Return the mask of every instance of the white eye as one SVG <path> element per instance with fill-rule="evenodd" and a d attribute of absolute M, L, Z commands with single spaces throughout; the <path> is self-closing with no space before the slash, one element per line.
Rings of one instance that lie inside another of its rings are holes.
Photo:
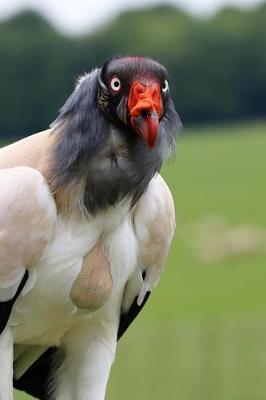
<path fill-rule="evenodd" d="M 114 77 L 111 80 L 111 89 L 115 92 L 119 92 L 121 88 L 121 81 L 118 79 L 120 78 Z"/>
<path fill-rule="evenodd" d="M 166 79 L 163 83 L 162 87 L 162 91 L 163 93 L 167 93 L 169 90 L 169 84 L 167 80 Z"/>

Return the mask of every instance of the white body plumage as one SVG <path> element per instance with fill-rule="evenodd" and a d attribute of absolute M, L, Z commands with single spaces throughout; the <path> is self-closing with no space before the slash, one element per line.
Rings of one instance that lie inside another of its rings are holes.
<path fill-rule="evenodd" d="M 0 340 L 1 356 L 0 367 L 5 373 L 0 380 L 0 400 L 12 400 L 12 342 L 18 345 L 14 356 L 16 363 L 15 376 L 20 377 L 35 360 L 50 346 L 63 346 L 66 351 L 66 358 L 51 383 L 51 388 L 56 387 L 55 400 L 103 400 L 111 365 L 114 358 L 116 346 L 116 338 L 121 308 L 128 309 L 135 297 L 139 295 L 143 298 L 147 290 L 151 290 L 160 277 L 161 268 L 174 232 L 174 210 L 171 195 L 161 177 L 157 175 L 151 182 L 134 214 L 130 210 L 130 199 L 95 217 L 86 218 L 75 210 L 67 220 L 56 214 L 54 200 L 45 188 L 46 184 L 40 175 L 40 184 L 36 190 L 36 197 L 41 207 L 45 206 L 52 232 L 42 257 L 31 269 L 31 277 L 14 307 L 7 327 Z M 86 312 L 77 309 L 70 299 L 70 292 L 74 281 L 81 269 L 83 258 L 94 246 L 101 236 L 108 255 L 113 283 L 112 292 L 107 302 L 98 311 Z M 154 254 L 156 258 L 153 265 L 144 265 L 146 259 L 152 260 L 152 256 L 147 258 L 147 251 Z M 151 225 L 156 235 L 161 230 L 161 237 L 151 238 Z M 143 269 L 147 270 L 147 277 L 143 284 L 141 273 Z M 160 250 L 152 247 L 159 238 Z M 32 174 L 31 168 L 25 168 L 23 172 Z M 161 222 L 166 219 L 167 230 Z M 163 261 L 158 257 L 162 253 Z M 17 172 L 22 173 L 18 167 Z"/>

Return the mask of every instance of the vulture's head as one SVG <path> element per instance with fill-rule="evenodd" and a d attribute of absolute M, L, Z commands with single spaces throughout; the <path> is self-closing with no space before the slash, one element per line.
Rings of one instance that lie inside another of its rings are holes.
<path fill-rule="evenodd" d="M 166 69 L 161 65 L 155 61 L 149 58 L 137 57 L 118 57 L 106 62 L 99 72 L 98 79 L 99 83 L 98 94 L 98 104 L 101 109 L 114 123 L 121 124 L 128 128 L 131 132 L 141 136 L 151 150 L 156 144 L 161 121 L 168 117 L 167 110 L 168 112 L 170 99 L 168 78 Z M 180 122 L 172 120 L 173 124 L 178 123 L 174 128 L 179 129 Z"/>
<path fill-rule="evenodd" d="M 166 70 L 162 65 L 150 58 L 140 57 L 114 57 L 107 61 L 102 67 L 80 78 L 74 92 L 62 108 L 59 116 L 52 126 L 57 127 L 62 126 L 72 134 L 90 135 L 102 128 L 104 119 L 122 128 L 131 134 L 141 136 L 149 149 L 153 149 L 156 145 L 158 136 L 161 136 L 161 143 L 165 138 L 165 142 L 174 141 L 182 126 L 170 96 L 170 87 Z"/>
<path fill-rule="evenodd" d="M 66 185 L 80 177 L 87 179 L 87 192 L 89 183 L 88 173 L 91 182 L 98 177 L 99 183 L 94 183 L 94 194 L 100 183 L 106 182 L 101 186 L 110 187 L 109 193 L 102 194 L 102 188 L 99 192 L 100 199 L 113 197 L 109 202 L 113 204 L 133 188 L 139 187 L 137 197 L 145 188 L 152 177 L 160 168 L 165 158 L 174 150 L 177 136 L 182 126 L 170 95 L 170 87 L 166 69 L 160 64 L 150 58 L 140 57 L 115 57 L 105 62 L 103 66 L 80 78 L 74 91 L 61 109 L 58 117 L 52 125 L 53 129 L 59 133 L 59 139 L 55 148 L 55 166 L 53 171 L 57 182 L 57 188 Z M 108 156 L 109 161 L 104 164 L 100 161 Z M 109 166 L 104 170 L 102 165 Z"/>

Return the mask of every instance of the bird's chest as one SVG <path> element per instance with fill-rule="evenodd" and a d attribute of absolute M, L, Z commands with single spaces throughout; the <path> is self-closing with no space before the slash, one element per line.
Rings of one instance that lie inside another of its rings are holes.
<path fill-rule="evenodd" d="M 97 218 L 77 220 L 73 217 L 65 221 L 59 217 L 53 237 L 43 256 L 34 269 L 35 278 L 36 280 L 31 290 L 19 299 L 12 313 L 10 323 L 12 327 L 15 342 L 27 344 L 58 345 L 69 328 L 82 319 L 90 319 L 95 314 L 78 310 L 71 300 L 70 295 L 73 284 L 81 270 L 84 257 L 93 247 L 99 238 L 102 237 L 107 251 L 113 282 L 113 288 L 109 299 L 103 308 L 96 313 L 104 313 L 106 308 L 110 313 L 110 304 L 114 305 L 114 310 L 119 309 L 125 284 L 136 266 L 137 250 L 137 244 L 129 213 L 129 205 L 125 205 L 104 214 Z"/>

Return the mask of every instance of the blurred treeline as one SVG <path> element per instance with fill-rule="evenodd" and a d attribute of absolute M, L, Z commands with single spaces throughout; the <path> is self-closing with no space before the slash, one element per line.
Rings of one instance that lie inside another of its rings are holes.
<path fill-rule="evenodd" d="M 64 102 L 73 89 L 75 78 L 96 66 L 100 66 L 106 58 L 116 54 L 141 54 L 153 56 L 167 66 L 170 77 L 171 91 L 182 119 L 186 123 L 203 123 L 215 121 L 238 120 L 254 118 L 265 118 L 266 112 L 266 4 L 248 11 L 227 8 L 208 19 L 197 19 L 172 6 L 164 6 L 127 12 L 94 33 L 77 37 L 64 36 L 56 31 L 47 21 L 35 13 L 27 11 L 0 23 L 0 136 L 15 135 L 23 135 L 46 128 L 55 117 L 58 109 Z"/>

